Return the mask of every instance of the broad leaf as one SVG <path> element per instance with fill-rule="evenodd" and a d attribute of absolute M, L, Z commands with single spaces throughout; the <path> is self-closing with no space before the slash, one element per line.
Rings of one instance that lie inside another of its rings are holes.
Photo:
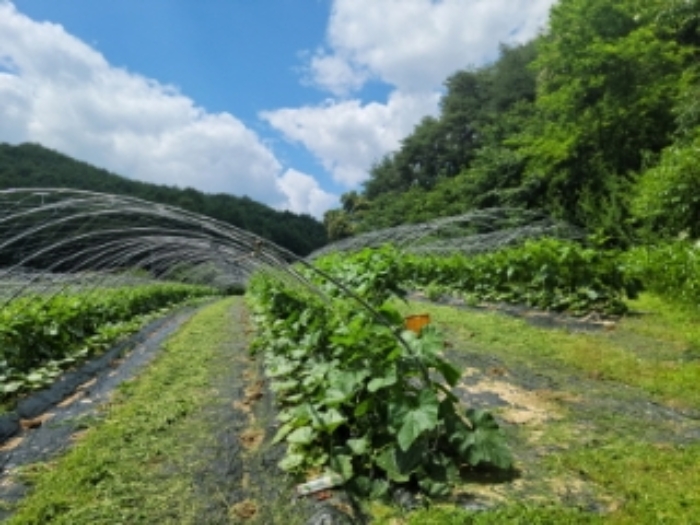
<path fill-rule="evenodd" d="M 492 415 L 486 411 L 469 409 L 466 414 L 476 429 L 472 432 L 473 443 L 468 450 L 468 461 L 470 465 L 475 466 L 481 464 L 485 464 L 497 467 L 503 469 L 507 469 L 512 467 L 513 460 L 510 452 L 505 443 L 505 439 Z"/>
<path fill-rule="evenodd" d="M 299 453 L 289 453 L 277 464 L 281 469 L 288 472 L 296 469 L 302 465 L 304 461 L 304 455 Z"/>
<path fill-rule="evenodd" d="M 436 427 L 438 420 L 438 410 L 439 404 L 435 393 L 430 390 L 425 390 L 420 393 L 419 400 L 420 404 L 416 409 L 408 411 L 397 437 L 399 445 L 405 452 L 423 432 L 431 430 Z"/>
<path fill-rule="evenodd" d="M 382 377 L 375 378 L 371 380 L 367 386 L 367 390 L 372 393 L 384 388 L 395 385 L 397 381 L 397 376 L 395 370 L 390 370 L 388 374 Z"/>
<path fill-rule="evenodd" d="M 455 366 L 448 362 L 438 357 L 434 360 L 433 365 L 442 375 L 450 386 L 454 387 L 457 383 L 461 377 L 461 373 Z"/>
<path fill-rule="evenodd" d="M 346 418 L 337 410 L 332 408 L 326 411 L 317 411 L 312 414 L 314 423 L 313 425 L 315 429 L 322 430 L 328 433 L 332 433 L 337 427 L 346 422 Z"/>
<path fill-rule="evenodd" d="M 379 467 L 385 471 L 388 478 L 393 481 L 400 483 L 407 482 L 410 476 L 402 472 L 397 462 L 395 451 L 394 447 L 388 447 L 376 458 L 375 462 Z"/>
<path fill-rule="evenodd" d="M 286 440 L 291 443 L 305 445 L 312 443 L 316 437 L 316 434 L 312 428 L 308 426 L 298 428 L 292 432 L 287 436 Z"/>
<path fill-rule="evenodd" d="M 365 399 L 355 408 L 354 412 L 354 416 L 359 418 L 365 415 L 372 407 L 373 403 L 373 399 Z"/>
<path fill-rule="evenodd" d="M 417 439 L 406 452 L 397 447 L 394 451 L 396 463 L 400 471 L 405 474 L 410 474 L 422 463 L 426 461 L 426 458 L 432 453 L 428 450 L 427 441 L 424 439 Z"/>
<path fill-rule="evenodd" d="M 338 474 L 346 481 L 352 478 L 354 472 L 352 464 L 352 457 L 347 455 L 336 455 L 331 457 L 330 463 L 333 470 Z"/>
<path fill-rule="evenodd" d="M 284 440 L 289 433 L 295 428 L 295 425 L 291 423 L 286 423 L 279 429 L 272 440 L 272 444 L 278 443 Z"/>
<path fill-rule="evenodd" d="M 363 455 L 367 453 L 369 449 L 369 441 L 367 437 L 362 437 L 364 438 L 350 439 L 347 440 L 347 446 L 352 450 L 353 454 L 358 455 Z"/>

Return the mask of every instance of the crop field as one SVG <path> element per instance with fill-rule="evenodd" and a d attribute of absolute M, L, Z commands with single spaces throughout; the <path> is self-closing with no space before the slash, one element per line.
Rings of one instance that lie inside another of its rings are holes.
<path fill-rule="evenodd" d="M 344 268 L 343 282 L 366 301 L 385 299 L 381 312 L 401 320 L 412 314 L 429 314 L 432 323 L 418 338 L 403 334 L 430 372 L 430 382 L 438 390 L 437 424 L 430 429 L 432 396 L 414 392 L 421 370 L 410 371 L 412 356 L 396 342 L 387 326 L 357 316 L 357 305 L 347 315 L 337 309 L 349 299 L 326 288 L 336 307 L 323 315 L 328 303 L 303 286 L 262 276 L 250 286 L 248 304 L 217 303 L 205 324 L 196 318 L 183 329 L 181 337 L 200 338 L 197 342 L 178 343 L 186 361 L 188 349 L 197 346 L 205 359 L 192 388 L 178 376 L 151 379 L 167 362 L 158 360 L 133 386 L 126 386 L 108 413 L 79 427 L 80 441 L 73 451 L 47 468 L 25 469 L 21 479 L 35 489 L 18 506 L 11 523 L 40 523 L 55 511 L 57 522 L 86 523 L 127 518 L 137 523 L 158 520 L 195 524 L 200 516 L 236 523 L 304 523 L 328 509 L 307 498 L 296 500 L 290 496 L 293 486 L 327 469 L 345 477 L 344 491 L 355 499 L 352 505 L 335 495 L 325 500 L 353 514 L 355 521 L 377 523 L 692 523 L 700 505 L 697 495 L 700 428 L 700 399 L 695 386 L 700 375 L 698 313 L 646 292 L 636 300 L 625 299 L 627 313 L 624 317 L 574 316 L 522 307 L 516 316 L 503 314 L 497 304 L 446 294 L 429 299 L 425 293 L 412 295 L 408 303 L 389 294 L 378 298 L 379 281 L 390 288 L 392 269 L 398 269 L 390 253 L 364 252 L 352 260 L 327 259 L 325 270 Z M 447 391 L 454 396 L 453 411 L 475 419 L 465 430 L 480 433 L 461 459 L 440 434 L 450 427 Z M 107 443 L 130 433 L 163 436 L 113 448 Z M 408 463 L 401 450 L 425 445 L 419 457 L 432 463 Z M 383 403 L 407 404 L 391 431 L 391 411 L 383 412 Z M 209 350 L 228 348 L 226 341 L 237 341 L 233 354 L 207 357 Z M 455 473 L 434 468 L 442 456 L 450 458 L 442 464 L 461 466 Z M 330 366 L 323 363 L 323 351 L 308 351 L 319 342 L 329 349 Z M 165 506 L 164 495 L 178 493 L 178 505 Z M 363 426 L 362 403 L 372 415 L 369 426 Z M 263 318 L 270 307 L 279 315 L 278 322 Z M 126 416 L 139 405 L 146 418 Z M 154 454 L 158 457 L 144 470 L 139 463 Z M 95 482 L 94 475 L 106 467 L 111 473 Z M 362 374 L 362 367 L 372 366 L 376 362 L 373 374 Z M 231 466 L 220 470 L 212 465 L 223 460 Z M 363 398 L 362 389 L 383 395 Z M 314 315 L 304 314 L 304 308 L 316 308 Z M 291 473 L 280 478 L 278 467 Z M 403 371 L 394 377 L 392 365 Z"/>
<path fill-rule="evenodd" d="M 539 237 L 477 253 L 420 252 L 389 245 L 323 255 L 309 263 L 244 233 L 171 210 L 154 210 L 144 205 L 140 212 L 158 215 L 146 233 L 137 221 L 126 221 L 115 245 L 114 234 L 94 233 L 99 249 L 84 243 L 86 233 L 43 236 L 31 244 L 45 270 L 28 270 L 17 262 L 5 268 L 4 283 L 24 286 L 0 308 L 0 438 L 0 510 L 10 523 L 202 523 L 310 523 L 323 518 L 333 523 L 691 523 L 700 510 L 697 463 L 700 458 L 700 329 L 700 265 L 694 245 L 681 241 L 623 251 L 603 249 L 571 240 Z M 141 327 L 187 301 L 227 294 L 244 275 L 246 298 L 226 299 L 202 308 L 166 343 Z M 78 374 L 87 380 L 62 394 L 56 405 L 30 415 L 23 410 L 58 387 L 67 375 Z M 67 453 L 31 458 L 33 440 L 59 440 Z M 94 213 L 113 212 L 115 201 L 98 196 L 69 196 L 68 203 L 90 201 Z M 155 357 L 140 358 L 141 342 L 111 355 L 114 342 L 134 332 Z M 307 497 L 295 496 L 295 486 L 323 478 L 327 484 Z M 116 381 L 116 370 L 133 359 L 144 364 L 140 371 Z M 407 319 L 418 314 L 428 325 L 408 330 Z M 91 366 L 102 354 L 109 356 L 107 369 Z M 141 203 L 125 202 L 124 214 L 131 214 Z M 78 416 L 80 404 L 95 405 L 91 412 Z M 10 261 L 14 252 L 0 250 L 0 260 Z M 175 222 L 184 228 L 175 240 Z"/>
<path fill-rule="evenodd" d="M 48 297 L 64 293 L 76 293 L 97 288 L 103 289 L 143 285 L 153 283 L 152 279 L 125 274 L 123 275 L 92 272 L 84 272 L 76 274 L 64 273 L 66 274 L 36 271 L 9 271 L 0 269 L 0 301 L 7 302 L 23 295 L 44 295 Z"/>

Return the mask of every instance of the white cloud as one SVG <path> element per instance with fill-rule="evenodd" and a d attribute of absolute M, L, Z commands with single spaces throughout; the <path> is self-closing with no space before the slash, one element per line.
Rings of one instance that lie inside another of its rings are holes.
<path fill-rule="evenodd" d="M 556 0 L 335 0 L 327 32 L 327 50 L 320 50 L 309 66 L 318 85 L 334 93 L 357 89 L 359 79 L 373 77 L 405 92 L 430 90 L 440 86 L 447 76 L 459 69 L 482 64 L 489 59 L 494 59 L 499 42 L 523 42 L 533 37 L 546 20 L 549 9 Z"/>
<path fill-rule="evenodd" d="M 338 197 L 321 189 L 315 179 L 308 175 L 292 169 L 288 169 L 278 180 L 278 185 L 280 189 L 287 197 L 286 208 L 293 212 L 300 213 L 308 213 L 319 218 L 322 218 L 324 212 L 330 208 L 338 205 Z"/>
<path fill-rule="evenodd" d="M 27 141 L 37 142 L 118 173 L 149 182 L 193 187 L 203 191 L 247 195 L 254 199 L 283 208 L 321 215 L 323 203 L 330 202 L 326 194 L 317 187 L 305 203 L 311 208 L 305 208 L 297 188 L 290 187 L 288 174 L 281 175 L 282 166 L 254 132 L 229 113 L 209 114 L 175 88 L 110 65 L 102 55 L 55 24 L 35 22 L 17 11 L 11 3 L 0 1 L 0 141 L 15 143 Z M 305 187 L 311 187 L 313 179 L 306 175 Z"/>
<path fill-rule="evenodd" d="M 338 182 L 351 187 L 366 179 L 368 168 L 386 153 L 397 148 L 400 140 L 408 134 L 422 117 L 436 112 L 439 95 L 435 93 L 405 95 L 394 91 L 385 105 L 375 102 L 363 105 L 358 100 L 328 101 L 322 105 L 297 108 L 286 108 L 262 113 L 261 117 L 284 134 L 287 139 L 300 143 L 309 149 Z"/>
<path fill-rule="evenodd" d="M 10 142 L 35 141 L 127 176 L 153 182 L 193 186 L 201 190 L 245 194 L 262 202 L 321 216 L 324 207 L 334 199 L 308 175 L 292 170 L 284 171 L 274 154 L 255 133 L 229 113 L 210 114 L 175 88 L 110 65 L 102 54 L 68 33 L 58 24 L 36 22 L 18 12 L 10 1 L 0 0 L 0 140 Z M 310 56 L 306 73 L 314 83 L 338 97 L 346 97 L 371 80 L 382 82 L 393 89 L 387 100 L 364 103 L 358 100 L 342 98 L 318 104 L 262 112 L 260 116 L 289 140 L 304 145 L 339 182 L 350 188 L 365 180 L 371 164 L 398 147 L 401 141 L 425 115 L 436 114 L 442 83 L 452 72 L 494 57 L 500 41 L 520 42 L 532 37 L 543 23 L 553 0 L 334 0 L 324 45 Z"/>
<path fill-rule="evenodd" d="M 329 55 L 320 50 L 312 57 L 310 65 L 311 77 L 311 82 L 322 86 L 336 95 L 343 96 L 359 88 L 364 84 L 368 77 L 368 73 L 362 70 L 345 59 L 337 55 Z"/>
<path fill-rule="evenodd" d="M 400 142 L 424 116 L 436 114 L 442 85 L 450 74 L 467 67 L 480 65 L 496 57 L 499 42 L 521 43 L 533 37 L 544 23 L 553 0 L 334 0 L 326 38 L 326 47 L 318 50 L 310 58 L 307 74 L 317 86 L 343 98 L 372 79 L 394 87 L 387 101 L 364 104 L 356 99 L 331 100 L 319 105 L 262 112 L 261 117 L 292 141 L 303 144 L 341 184 L 351 188 L 366 179 L 372 163 L 399 147 Z"/>

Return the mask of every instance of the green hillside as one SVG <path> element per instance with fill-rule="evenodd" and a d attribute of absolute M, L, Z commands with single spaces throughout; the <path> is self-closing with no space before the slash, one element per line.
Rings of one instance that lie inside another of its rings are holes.
<path fill-rule="evenodd" d="M 136 181 L 108 172 L 36 144 L 24 144 L 18 145 L 0 144 L 0 189 L 31 187 L 69 188 L 131 196 L 159 203 L 175 206 L 220 220 L 250 231 L 270 240 L 300 255 L 305 255 L 326 244 L 326 233 L 322 224 L 309 215 L 299 215 L 286 211 L 277 211 L 247 197 L 240 197 L 224 194 L 206 194 L 191 188 L 185 189 Z"/>
<path fill-rule="evenodd" d="M 560 0 L 551 10 L 546 30 L 532 41 L 516 47 L 503 46 L 498 60 L 484 67 L 459 71 L 448 78 L 438 117 L 425 117 L 397 150 L 375 163 L 361 191 L 342 195 L 343 208 L 327 212 L 324 223 L 334 240 L 364 231 L 469 212 L 477 209 L 506 206 L 542 210 L 621 246 L 646 238 L 700 236 L 700 169 L 696 158 L 700 143 L 700 0 Z"/>

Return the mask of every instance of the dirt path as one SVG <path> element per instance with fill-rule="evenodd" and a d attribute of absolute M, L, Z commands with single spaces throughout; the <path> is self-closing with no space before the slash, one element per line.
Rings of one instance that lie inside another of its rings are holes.
<path fill-rule="evenodd" d="M 226 523 L 305 525 L 342 525 L 350 522 L 345 514 L 338 511 L 338 507 L 346 507 L 350 504 L 342 494 L 336 494 L 329 500 L 297 499 L 291 480 L 276 466 L 285 453 L 283 445 L 270 445 L 277 428 L 273 398 L 268 389 L 259 360 L 249 354 L 251 328 L 247 308 L 240 302 L 231 310 L 229 325 L 234 336 L 213 365 L 220 372 L 212 378 L 219 402 L 209 405 L 199 417 L 210 430 L 198 448 L 198 453 L 188 461 L 203 501 L 207 502 L 202 511 L 201 523 L 213 524 Z"/>

